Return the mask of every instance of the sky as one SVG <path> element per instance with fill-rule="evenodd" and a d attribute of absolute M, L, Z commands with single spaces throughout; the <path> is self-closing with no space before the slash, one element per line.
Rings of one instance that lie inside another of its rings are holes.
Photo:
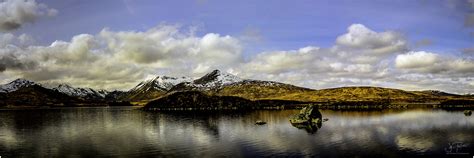
<path fill-rule="evenodd" d="M 265 1 L 261 0 L 244 0 L 238 1 L 216 0 L 107 0 L 95 1 L 73 0 L 0 0 L 0 83 L 6 83 L 17 78 L 23 78 L 43 83 L 68 83 L 74 86 L 113 90 L 127 90 L 144 80 L 163 75 L 199 77 L 216 68 L 243 78 L 277 81 L 317 89 L 347 86 L 377 86 L 410 90 L 440 90 L 453 93 L 474 93 L 474 0 L 357 0 L 300 0 L 296 1 L 282 0 Z"/>

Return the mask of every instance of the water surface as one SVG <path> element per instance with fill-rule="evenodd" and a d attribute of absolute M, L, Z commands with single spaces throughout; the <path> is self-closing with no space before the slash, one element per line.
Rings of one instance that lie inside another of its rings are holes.
<path fill-rule="evenodd" d="M 68 156 L 111 156 L 134 157 L 163 155 L 168 156 L 203 157 L 230 156 L 234 157 L 267 156 L 348 156 L 356 155 L 367 156 L 386 156 L 391 157 L 425 155 L 465 154 L 472 157 L 474 149 L 474 116 L 465 116 L 462 111 L 450 111 L 425 109 L 398 111 L 341 111 L 321 110 L 323 117 L 329 119 L 318 129 L 306 130 L 293 127 L 288 120 L 290 115 L 298 113 L 298 110 L 267 110 L 247 112 L 223 112 L 202 114 L 198 112 L 176 112 L 172 113 L 146 112 L 126 107 L 118 108 L 71 108 L 32 110 L 0 110 L 0 156 L 6 157 L 17 156 L 61 157 Z M 259 126 L 254 124 L 256 120 L 264 120 L 268 124 Z"/>

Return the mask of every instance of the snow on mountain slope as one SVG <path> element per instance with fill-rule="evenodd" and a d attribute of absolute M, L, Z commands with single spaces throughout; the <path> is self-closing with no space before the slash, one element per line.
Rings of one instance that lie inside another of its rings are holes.
<path fill-rule="evenodd" d="M 143 91 L 156 90 L 166 91 L 170 89 L 174 86 L 180 83 L 184 82 L 188 82 L 192 81 L 192 79 L 187 77 L 174 77 L 162 76 L 158 76 L 155 78 L 150 80 L 144 81 L 139 84 L 134 88 L 132 88 L 129 92 L 139 91 Z"/>
<path fill-rule="evenodd" d="M 200 78 L 193 81 L 192 84 L 197 87 L 204 88 L 215 88 L 243 81 L 242 79 L 234 75 L 228 73 L 222 72 L 219 70 L 215 70 L 211 72 Z"/>
<path fill-rule="evenodd" d="M 159 97 L 163 95 L 170 89 L 179 83 L 192 81 L 192 79 L 187 77 L 176 77 L 160 76 L 155 77 L 155 78 L 141 82 L 137 86 L 122 94 L 118 97 L 122 100 L 134 101 L 145 100 L 153 99 Z"/>
<path fill-rule="evenodd" d="M 103 90 L 99 90 L 97 91 L 91 88 L 75 88 L 67 84 L 59 84 L 58 86 L 52 87 L 50 89 L 59 91 L 60 92 L 66 94 L 70 96 L 83 97 L 102 98 L 103 98 L 107 95 L 108 91 Z"/>
<path fill-rule="evenodd" d="M 17 79 L 5 85 L 0 85 L 0 93 L 6 93 L 13 92 L 19 89 L 24 87 L 28 87 L 34 85 L 42 86 L 42 87 L 60 92 L 70 96 L 82 97 L 97 98 L 103 98 L 107 95 L 108 91 L 102 90 L 95 90 L 91 88 L 75 88 L 67 84 L 63 84 L 55 85 L 57 86 L 48 83 L 42 84 L 35 83 L 35 82 L 24 79 Z"/>
<path fill-rule="evenodd" d="M 17 79 L 7 84 L 3 85 L 0 86 L 0 93 L 6 93 L 15 91 L 19 89 L 19 88 L 32 86 L 33 85 L 40 85 L 36 83 L 25 79 Z"/>

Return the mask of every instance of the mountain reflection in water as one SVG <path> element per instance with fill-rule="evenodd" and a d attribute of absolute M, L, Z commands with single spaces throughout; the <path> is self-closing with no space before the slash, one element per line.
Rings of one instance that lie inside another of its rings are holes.
<path fill-rule="evenodd" d="M 300 112 L 297 110 L 269 110 L 242 112 L 221 112 L 217 113 L 181 112 L 172 113 L 146 112 L 123 107 L 121 108 L 70 108 L 39 110 L 6 110 L 0 111 L 0 155 L 6 157 L 18 156 L 61 157 L 73 155 L 88 156 L 152 156 L 161 155 L 175 157 L 206 157 L 227 156 L 238 157 L 261 156 L 348 156 L 353 155 L 370 156 L 404 156 L 424 154 L 445 155 L 451 143 L 460 142 L 465 146 L 460 150 L 467 152 L 474 152 L 474 117 L 464 115 L 462 111 L 426 110 L 386 111 L 340 111 L 320 110 L 323 117 L 330 119 L 321 127 L 317 127 L 317 132 L 308 132 L 295 128 L 288 121 L 289 117 Z M 255 125 L 255 120 L 262 120 L 268 123 L 261 126 Z"/>

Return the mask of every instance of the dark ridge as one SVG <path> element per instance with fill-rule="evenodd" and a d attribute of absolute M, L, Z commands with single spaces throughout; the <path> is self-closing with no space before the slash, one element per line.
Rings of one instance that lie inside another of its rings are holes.
<path fill-rule="evenodd" d="M 198 84 L 203 84 L 213 81 L 217 78 L 220 73 L 220 70 L 213 70 L 213 71 L 200 78 L 193 81 L 193 83 Z"/>
<path fill-rule="evenodd" d="M 186 91 L 197 91 L 198 89 L 197 87 L 193 86 L 192 86 L 191 82 L 184 82 L 180 83 L 174 86 L 169 90 L 166 92 L 169 93 L 179 92 Z"/>
<path fill-rule="evenodd" d="M 438 96 L 461 96 L 461 95 L 449 93 L 437 90 L 428 90 L 426 91 L 422 91 L 422 92 L 433 95 Z"/>
<path fill-rule="evenodd" d="M 444 105 L 442 106 L 447 105 L 473 105 L 474 107 L 474 100 L 465 100 L 457 99 L 455 100 L 449 100 L 441 102 L 441 105 Z"/>
<path fill-rule="evenodd" d="M 33 86 L 23 87 L 16 91 L 12 92 L 6 94 L 6 100 L 4 100 L 4 103 L 9 106 L 66 106 L 74 104 L 80 102 L 80 100 L 76 98 L 67 95 L 53 90 L 47 89 L 38 85 L 31 85 Z"/>
<path fill-rule="evenodd" d="M 125 94 L 125 92 L 124 91 L 119 91 L 117 90 L 107 93 L 107 96 L 106 94 L 104 99 L 107 100 L 117 101 L 121 96 Z"/>
<path fill-rule="evenodd" d="M 230 96 L 214 96 L 208 95 L 198 91 L 188 91 L 184 92 L 176 92 L 166 96 L 154 101 L 149 102 L 143 109 L 150 110 L 157 108 L 190 108 L 194 109 L 205 108 L 212 108 L 221 109 L 230 108 L 234 108 L 243 109 L 250 108 L 255 104 L 251 101 L 243 98 Z"/>

